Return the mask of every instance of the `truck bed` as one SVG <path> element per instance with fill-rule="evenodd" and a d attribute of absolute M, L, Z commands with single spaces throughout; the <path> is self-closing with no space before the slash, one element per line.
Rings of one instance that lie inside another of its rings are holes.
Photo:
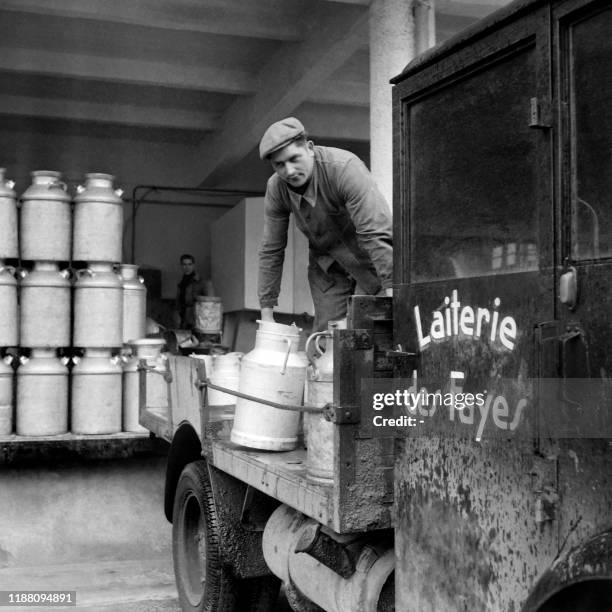
<path fill-rule="evenodd" d="M 210 464 L 253 487 L 303 513 L 341 534 L 392 528 L 394 437 L 386 437 L 371 426 L 371 415 L 360 413 L 360 382 L 362 378 L 372 377 L 377 364 L 381 363 L 379 343 L 388 334 L 366 328 L 335 331 L 334 368 L 339 382 L 334 397 L 336 434 L 333 465 L 334 479 L 331 485 L 316 484 L 306 477 L 306 449 L 302 446 L 293 451 L 281 452 L 254 450 L 230 442 L 233 413 L 229 406 L 207 406 L 198 383 L 206 378 L 203 360 L 180 356 L 170 356 L 168 362 L 168 398 L 166 407 L 149 407 L 146 401 L 147 377 L 161 374 L 141 372 L 141 402 L 140 423 L 157 436 L 170 442 L 179 426 L 189 423 L 199 437 L 203 455 Z M 371 303 L 384 311 L 391 305 L 385 299 L 366 296 L 369 301 L 364 307 L 364 296 L 357 304 L 359 312 L 352 317 L 365 323 L 365 317 L 361 315 Z"/>

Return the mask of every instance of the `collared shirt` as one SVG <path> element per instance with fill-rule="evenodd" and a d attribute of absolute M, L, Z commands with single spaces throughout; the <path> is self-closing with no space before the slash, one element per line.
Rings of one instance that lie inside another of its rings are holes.
<path fill-rule="evenodd" d="M 360 273 L 365 279 L 366 273 L 377 276 L 383 288 L 392 287 L 392 221 L 390 208 L 375 184 L 369 171 L 360 159 L 348 151 L 334 148 L 315 146 L 313 175 L 303 196 L 292 190 L 276 173 L 268 180 L 264 208 L 264 232 L 259 251 L 259 269 L 258 290 L 261 308 L 277 305 L 290 214 L 294 212 L 296 224 L 309 240 L 311 264 L 319 265 L 324 271 L 336 260 L 361 284 Z"/>

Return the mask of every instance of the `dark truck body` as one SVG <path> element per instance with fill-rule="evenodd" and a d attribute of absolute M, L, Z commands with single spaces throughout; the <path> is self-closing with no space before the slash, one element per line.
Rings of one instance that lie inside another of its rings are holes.
<path fill-rule="evenodd" d="M 234 482 L 234 521 L 245 522 L 244 508 L 257 508 L 252 496 L 289 506 L 338 534 L 370 533 L 379 538 L 395 537 L 395 609 L 401 612 L 458 610 L 529 611 L 612 609 L 612 426 L 612 324 L 609 317 L 612 290 L 612 8 L 609 2 L 590 0 L 514 1 L 465 33 L 415 59 L 394 81 L 394 298 L 354 297 L 349 307 L 349 329 L 334 331 L 334 402 L 326 412 L 335 425 L 333 486 L 314 485 L 305 476 L 305 449 L 280 454 L 252 451 L 230 443 L 231 416 L 205 404 L 195 382 L 205 377 L 200 364 L 183 356 L 170 358 L 169 409 L 156 414 L 143 406 L 141 423 L 170 442 L 166 513 L 171 521 L 175 486 L 185 465 L 204 458 L 214 479 Z M 422 389 L 452 397 L 449 403 L 406 405 L 404 392 L 418 395 Z M 250 534 L 252 575 L 265 572 L 255 551 L 258 536 Z M 386 406 L 375 402 L 374 393 L 391 394 Z M 235 571 L 250 575 L 234 554 Z M 483 402 L 466 407 L 466 394 Z"/>

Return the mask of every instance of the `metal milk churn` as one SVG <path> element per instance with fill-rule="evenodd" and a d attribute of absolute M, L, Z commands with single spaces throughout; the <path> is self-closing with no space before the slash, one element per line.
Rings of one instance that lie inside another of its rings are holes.
<path fill-rule="evenodd" d="M 140 400 L 139 387 L 140 373 L 138 369 L 140 360 L 145 360 L 148 370 L 146 374 L 146 404 L 148 408 L 166 411 L 168 404 L 168 384 L 164 376 L 168 370 L 168 360 L 166 355 L 160 352 L 164 344 L 164 339 L 144 338 L 131 342 L 132 355 L 123 366 L 123 431 L 138 432 L 148 431 L 139 424 L 139 404 Z"/>
<path fill-rule="evenodd" d="M 140 358 L 133 355 L 126 355 L 123 359 L 123 402 L 122 425 L 123 431 L 130 432 L 139 432 L 143 433 L 149 431 L 139 424 L 139 401 L 140 396 L 139 389 L 139 378 L 140 374 L 138 368 Z M 150 393 L 147 392 L 147 399 Z"/>
<path fill-rule="evenodd" d="M 213 296 L 197 296 L 194 307 L 194 317 L 195 321 L 194 326 L 194 330 L 207 334 L 220 334 L 222 331 L 223 315 L 221 298 Z"/>
<path fill-rule="evenodd" d="M 305 396 L 305 404 L 321 407 L 333 402 L 333 330 L 337 324 L 331 321 L 328 325 L 328 331 L 313 334 L 307 339 L 305 351 L 310 363 L 307 370 L 307 376 Z M 333 482 L 334 424 L 326 419 L 322 413 L 304 413 L 304 427 L 306 434 L 307 460 L 307 478 L 321 484 L 329 484 Z M 321 341 L 324 337 L 326 346 L 321 347 Z"/>
<path fill-rule="evenodd" d="M 118 347 L 122 346 L 123 308 L 123 287 L 120 277 L 114 272 L 112 264 L 104 262 L 92 262 L 87 269 L 78 270 L 75 284 L 74 301 L 74 318 L 73 345 L 79 347 L 90 347 L 107 348 Z"/>
<path fill-rule="evenodd" d="M 2 266 L 0 263 L 0 346 L 17 346 L 19 342 L 18 306 L 17 289 L 17 282 L 14 275 L 15 269 L 9 266 Z"/>
<path fill-rule="evenodd" d="M 16 194 L 13 190 L 14 182 L 5 179 L 5 169 L 0 167 L 0 264 L 5 258 L 19 258 L 18 239 L 18 235 Z"/>
<path fill-rule="evenodd" d="M 120 275 L 122 280 L 123 292 L 123 330 L 122 335 L 124 345 L 133 340 L 144 338 L 146 334 L 146 288 L 144 285 L 144 279 L 137 274 L 139 266 L 131 264 L 121 264 L 120 268 Z"/>
<path fill-rule="evenodd" d="M 123 204 L 121 198 L 122 191 L 113 189 L 113 175 L 98 173 L 86 174 L 86 185 L 77 187 L 77 195 L 74 200 L 75 204 L 74 215 L 73 261 L 103 261 L 119 263 L 122 257 L 123 223 Z"/>
<path fill-rule="evenodd" d="M 260 398 L 283 404 L 298 405 L 302 404 L 307 361 L 298 352 L 299 334 L 301 330 L 294 325 L 284 325 L 279 323 L 259 321 L 259 327 L 256 333 L 255 349 L 243 356 L 240 375 L 239 391 Z M 291 450 L 297 446 L 300 412 L 280 409 L 237 397 L 234 422 L 231 434 L 231 441 L 244 446 L 268 450 L 280 451 Z"/>
<path fill-rule="evenodd" d="M 13 359 L 12 355 L 8 355 L 0 360 L 0 435 L 8 435 L 12 433 L 13 427 L 13 394 L 14 372 L 11 364 Z"/>
<path fill-rule="evenodd" d="M 56 435 L 67 433 L 68 423 L 68 370 L 63 360 L 58 359 L 53 349 L 34 348 L 31 352 L 30 358 L 20 357 L 21 364 L 17 371 L 16 420 L 16 431 L 17 435 L 34 436 Z"/>
<path fill-rule="evenodd" d="M 61 173 L 52 171 L 36 171 L 31 173 L 33 181 L 31 185 L 22 195 L 21 212 L 21 258 L 27 260 L 66 261 L 70 260 L 71 222 L 71 205 L 70 198 L 66 191 L 66 185 L 60 181 Z"/>
<path fill-rule="evenodd" d="M 244 353 L 236 352 L 216 355 L 212 355 L 212 367 L 210 371 L 207 370 L 207 375 L 212 383 L 235 391 L 239 390 L 241 361 Z M 208 404 L 212 406 L 235 406 L 237 397 L 214 389 L 208 388 Z"/>
<path fill-rule="evenodd" d="M 104 348 L 87 348 L 82 358 L 72 358 L 75 364 L 72 370 L 71 423 L 71 431 L 76 434 L 108 434 L 120 432 L 122 427 L 122 370 L 119 357 L 111 357 L 111 350 Z"/>
<path fill-rule="evenodd" d="M 36 261 L 32 272 L 22 271 L 20 310 L 20 324 L 21 346 L 28 347 L 65 347 L 70 346 L 71 316 L 71 287 L 68 270 L 59 270 L 57 263 L 46 261 Z"/>

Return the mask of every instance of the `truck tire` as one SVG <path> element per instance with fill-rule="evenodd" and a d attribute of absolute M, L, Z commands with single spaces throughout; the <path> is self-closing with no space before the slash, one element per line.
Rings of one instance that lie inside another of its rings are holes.
<path fill-rule="evenodd" d="M 377 612 L 395 612 L 395 596 L 394 573 L 392 573 L 383 586 L 377 606 Z"/>
<path fill-rule="evenodd" d="M 238 580 L 232 576 L 231 568 L 223 565 L 220 560 L 221 530 L 216 510 L 207 468 L 205 461 L 200 460 L 189 464 L 183 469 L 177 485 L 173 509 L 173 521 L 172 540 L 175 577 L 180 604 L 184 612 L 269 612 L 273 610 L 278 596 L 280 581 L 274 576 Z"/>

